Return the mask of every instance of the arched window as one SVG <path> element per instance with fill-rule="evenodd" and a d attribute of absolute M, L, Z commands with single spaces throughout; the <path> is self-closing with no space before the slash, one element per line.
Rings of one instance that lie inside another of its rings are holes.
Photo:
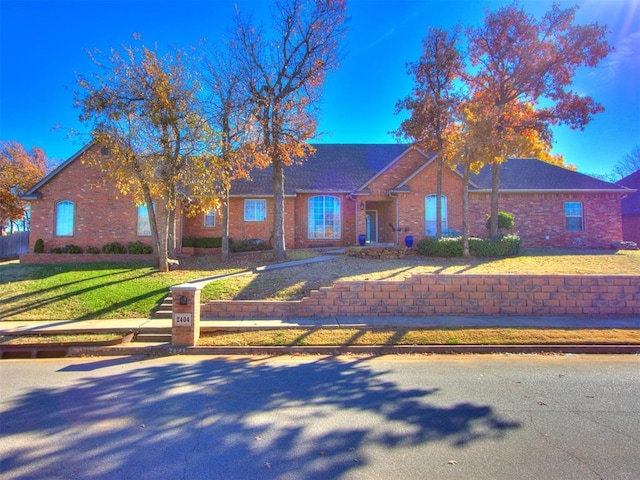
<path fill-rule="evenodd" d="M 435 236 L 437 233 L 437 195 L 430 195 L 425 197 L 425 207 L 426 235 L 431 236 Z M 442 232 L 448 231 L 447 210 L 447 200 L 446 196 L 441 196 L 441 218 Z"/>
<path fill-rule="evenodd" d="M 308 199 L 308 239 L 341 239 L 341 202 L 338 197 L 328 196 L 315 196 Z"/>
<path fill-rule="evenodd" d="M 73 202 L 69 201 L 61 201 L 56 206 L 56 236 L 73 236 L 74 232 L 74 213 L 75 207 Z"/>

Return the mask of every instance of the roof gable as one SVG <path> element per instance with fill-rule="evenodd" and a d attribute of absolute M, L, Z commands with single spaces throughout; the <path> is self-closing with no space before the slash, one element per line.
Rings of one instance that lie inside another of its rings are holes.
<path fill-rule="evenodd" d="M 34 186 L 22 195 L 23 200 L 35 200 L 40 198 L 39 190 L 46 184 L 60 173 L 67 167 L 79 158 L 92 147 L 96 144 L 90 142 L 69 158 L 63 162 L 43 178 Z"/>
<path fill-rule="evenodd" d="M 640 215 L 640 170 L 637 171 L 618 181 L 618 184 L 630 189 L 635 189 L 631 192 L 621 200 L 621 210 L 622 216 L 631 216 Z"/>

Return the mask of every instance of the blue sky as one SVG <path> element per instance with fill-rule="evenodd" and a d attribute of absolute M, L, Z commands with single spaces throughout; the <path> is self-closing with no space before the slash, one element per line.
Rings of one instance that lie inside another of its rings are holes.
<path fill-rule="evenodd" d="M 83 133 L 73 101 L 76 73 L 89 74 L 93 67 L 86 50 L 105 49 L 133 43 L 132 33 L 140 33 L 145 44 L 192 46 L 204 38 L 210 43 L 216 43 L 231 25 L 236 2 L 242 11 L 262 11 L 270 3 L 266 1 L 188 0 L 180 1 L 158 0 L 39 0 L 0 0 L 0 140 L 16 140 L 27 147 L 38 146 L 52 159 L 64 160 L 81 148 L 87 136 L 69 136 L 70 130 Z M 412 83 L 405 70 L 406 62 L 418 59 L 422 40 L 429 26 L 450 27 L 456 24 L 477 25 L 482 24 L 485 8 L 492 10 L 510 2 L 494 0 L 348 0 L 349 33 L 344 43 L 346 54 L 339 70 L 329 75 L 326 81 L 319 130 L 324 133 L 317 141 L 328 143 L 386 143 L 395 141 L 389 132 L 397 128 L 401 118 L 393 114 L 396 101 L 409 93 Z M 580 5 L 576 21 L 582 24 L 597 21 L 610 29 L 609 41 L 617 48 L 598 68 L 579 72 L 573 85 L 577 91 L 593 97 L 606 108 L 583 132 L 558 127 L 555 132 L 554 152 L 562 154 L 583 173 L 607 174 L 615 162 L 640 143 L 640 0 L 559 0 L 562 6 Z M 544 0 L 524 0 L 519 3 L 529 12 L 538 16 L 549 9 L 553 2 Z"/>

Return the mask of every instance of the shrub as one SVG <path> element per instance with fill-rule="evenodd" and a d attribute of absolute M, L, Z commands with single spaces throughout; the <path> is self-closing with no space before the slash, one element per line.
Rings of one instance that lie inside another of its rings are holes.
<path fill-rule="evenodd" d="M 49 250 L 49 253 L 59 254 L 64 253 L 64 251 L 62 247 L 54 247 Z"/>
<path fill-rule="evenodd" d="M 129 254 L 148 254 L 153 253 L 153 249 L 151 246 L 143 244 L 140 240 L 135 242 L 129 242 L 127 249 Z"/>
<path fill-rule="evenodd" d="M 260 239 L 247 239 L 235 241 L 230 238 L 230 242 L 229 248 L 231 252 L 241 252 L 256 251 L 267 250 L 271 248 L 267 243 Z"/>
<path fill-rule="evenodd" d="M 438 257 L 460 257 L 463 253 L 463 245 L 461 237 L 445 237 L 440 239 L 432 238 L 425 238 L 419 241 L 416 248 L 419 254 L 427 256 Z"/>
<path fill-rule="evenodd" d="M 37 239 L 34 245 L 34 253 L 44 253 L 44 243 L 43 239 L 39 238 L 40 239 Z"/>
<path fill-rule="evenodd" d="M 469 245 L 470 254 L 475 257 L 502 257 L 515 256 L 519 254 L 521 245 L 521 238 L 515 235 L 506 235 L 497 240 L 491 239 L 469 238 Z M 438 240 L 434 238 L 426 238 L 418 242 L 417 249 L 418 253 L 426 256 L 439 257 L 460 257 L 463 253 L 463 241 L 461 237 L 453 238 L 442 238 Z"/>
<path fill-rule="evenodd" d="M 182 243 L 183 247 L 209 248 L 221 248 L 222 242 L 222 237 L 185 237 Z"/>
<path fill-rule="evenodd" d="M 67 244 L 62 250 L 62 253 L 76 254 L 80 254 L 84 252 L 83 251 L 82 247 L 75 245 L 71 244 Z"/>
<path fill-rule="evenodd" d="M 127 252 L 126 248 L 123 245 L 116 241 L 105 244 L 102 248 L 102 252 L 108 254 L 123 254 Z"/>
<path fill-rule="evenodd" d="M 519 254 L 521 245 L 521 239 L 516 235 L 506 235 L 498 239 L 487 239 L 469 238 L 469 244 L 470 254 L 475 257 L 503 257 L 516 256 Z"/>
<path fill-rule="evenodd" d="M 86 246 L 85 248 L 85 252 L 89 254 L 96 254 L 100 253 L 100 249 L 98 247 L 90 246 Z"/>
<path fill-rule="evenodd" d="M 498 214 L 498 230 L 507 231 L 513 229 L 514 225 L 514 216 L 506 212 L 499 211 Z M 490 231 L 491 214 L 487 215 L 486 225 L 487 231 Z"/>

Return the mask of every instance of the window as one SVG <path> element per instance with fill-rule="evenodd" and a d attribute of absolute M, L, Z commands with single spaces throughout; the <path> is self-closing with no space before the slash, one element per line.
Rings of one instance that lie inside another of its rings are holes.
<path fill-rule="evenodd" d="M 213 210 L 206 212 L 204 214 L 204 227 L 207 228 L 211 228 L 215 227 L 215 212 L 216 211 Z"/>
<path fill-rule="evenodd" d="M 249 222 L 258 222 L 266 220 L 266 200 L 245 200 L 244 205 L 244 221 Z"/>
<path fill-rule="evenodd" d="M 148 209 L 146 205 L 138 205 L 137 212 L 137 236 L 151 236 L 151 230 L 149 218 L 149 214 Z M 155 205 L 152 206 L 155 208 Z"/>
<path fill-rule="evenodd" d="M 57 204 L 56 209 L 56 236 L 72 236 L 74 233 L 74 203 L 70 201 L 62 201 Z"/>
<path fill-rule="evenodd" d="M 583 231 L 584 227 L 583 222 L 583 210 L 581 202 L 565 202 L 565 210 L 566 226 L 566 230 L 572 232 L 579 232 Z"/>
<path fill-rule="evenodd" d="M 337 239 L 341 238 L 341 207 L 339 198 L 331 196 L 317 196 L 309 198 L 308 209 L 308 239 Z"/>
<path fill-rule="evenodd" d="M 426 235 L 431 236 L 435 236 L 437 233 L 437 195 L 430 195 L 425 198 L 425 205 Z M 441 223 L 442 231 L 444 232 L 448 229 L 447 210 L 447 199 L 445 196 L 441 196 Z"/>

